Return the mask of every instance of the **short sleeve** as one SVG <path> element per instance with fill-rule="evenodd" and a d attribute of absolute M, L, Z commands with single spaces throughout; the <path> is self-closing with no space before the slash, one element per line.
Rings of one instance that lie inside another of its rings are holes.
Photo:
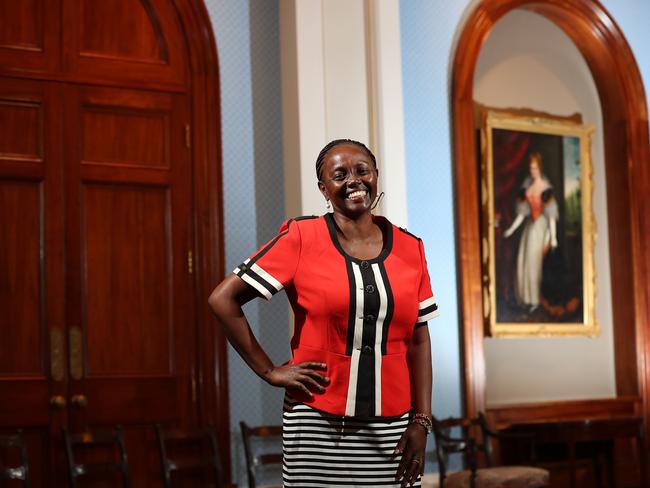
<path fill-rule="evenodd" d="M 292 283 L 300 255 L 301 242 L 299 228 L 295 221 L 289 220 L 283 223 L 277 236 L 272 239 L 232 271 L 268 300 L 275 294 Z"/>
<path fill-rule="evenodd" d="M 418 293 L 418 317 L 416 326 L 425 325 L 427 321 L 436 317 L 439 315 L 438 308 L 435 296 L 432 292 L 423 243 L 419 240 L 421 274 Z"/>

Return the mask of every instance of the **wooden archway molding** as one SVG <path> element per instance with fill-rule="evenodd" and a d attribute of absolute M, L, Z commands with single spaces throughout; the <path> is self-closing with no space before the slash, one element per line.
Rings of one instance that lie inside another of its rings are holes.
<path fill-rule="evenodd" d="M 452 87 L 452 105 L 457 227 L 463 344 L 465 407 L 468 415 L 486 409 L 481 280 L 479 187 L 473 104 L 473 81 L 475 68 L 481 48 L 493 26 L 509 11 L 519 8 L 540 14 L 556 24 L 571 38 L 586 60 L 596 84 L 602 108 L 605 148 L 616 373 L 617 399 L 605 401 L 583 402 L 582 407 L 575 402 L 571 407 L 572 414 L 612 411 L 627 412 L 626 403 L 633 404 L 633 411 L 649 417 L 650 366 L 646 363 L 650 349 L 650 280 L 650 161 L 647 106 L 641 76 L 631 50 L 615 21 L 598 1 L 570 0 L 480 0 L 468 17 L 458 41 L 453 64 Z"/>
<path fill-rule="evenodd" d="M 217 331 L 206 301 L 215 284 L 221 280 L 224 272 L 223 255 L 223 211 L 221 195 L 222 173 L 222 163 L 220 145 L 221 132 L 219 94 L 219 75 L 217 49 L 210 16 L 203 1 L 175 0 L 174 3 L 184 32 L 189 57 L 187 61 L 191 91 L 191 145 L 193 164 L 193 202 L 195 209 L 194 235 L 195 305 L 198 334 L 196 347 L 199 355 L 196 362 L 196 389 L 199 408 L 199 422 L 204 425 L 214 425 L 222 435 L 230 432 L 226 343 L 225 337 Z M 225 478 L 230 484 L 230 437 L 228 433 L 220 447 Z"/>

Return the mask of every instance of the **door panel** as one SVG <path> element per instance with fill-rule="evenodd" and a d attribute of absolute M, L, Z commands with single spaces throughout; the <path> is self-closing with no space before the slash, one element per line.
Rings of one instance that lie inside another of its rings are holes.
<path fill-rule="evenodd" d="M 61 5 L 59 0 L 0 0 L 0 71 L 7 72 L 43 72 L 56 70 L 60 64 L 60 45 L 59 38 L 61 14 Z"/>
<path fill-rule="evenodd" d="M 190 248 L 191 205 L 190 192 L 191 174 L 185 141 L 186 101 L 184 96 L 153 92 L 69 85 L 66 90 L 67 121 L 66 148 L 67 229 L 68 238 L 68 307 L 70 332 L 81 336 L 80 351 L 70 347 L 70 395 L 84 395 L 88 404 L 70 408 L 71 427 L 124 424 L 127 430 L 129 457 L 148 459 L 153 425 L 157 422 L 187 424 L 196 420 L 196 405 L 192 395 L 192 366 L 195 336 L 191 303 L 192 285 L 186 259 Z M 158 466 L 152 471 L 151 462 L 132 463 L 134 485 L 151 486 L 151 480 L 158 477 Z"/>
<path fill-rule="evenodd" d="M 85 184 L 83 192 L 82 203 L 84 233 L 82 237 L 85 252 L 82 273 L 85 279 L 84 327 L 87 346 L 87 377 L 122 375 L 173 375 L 172 318 L 171 307 L 173 303 L 171 263 L 173 259 L 169 211 L 170 201 L 168 189 L 142 186 Z"/>
<path fill-rule="evenodd" d="M 26 101 L 7 99 L 0 101 L 0 125 L 3 129 L 0 133 L 0 158 L 5 161 L 13 160 L 17 162 L 28 161 L 42 163 L 43 159 L 42 151 L 43 147 L 43 109 L 41 101 Z"/>
<path fill-rule="evenodd" d="M 43 2 L 37 1 L 32 1 L 12 2 L 7 0 L 3 0 L 0 4 L 0 28 L 0 45 L 5 46 L 10 46 L 21 47 L 26 50 L 43 50 L 42 34 L 43 16 Z"/>
<path fill-rule="evenodd" d="M 55 480 L 47 468 L 50 463 L 50 435 L 59 431 L 66 421 L 66 411 L 50 406 L 50 399 L 55 396 L 65 397 L 65 369 L 61 366 L 65 353 L 65 341 L 55 339 L 63 337 L 64 321 L 64 248 L 60 127 L 56 121 L 60 114 L 60 89 L 57 84 L 0 78 L 0 119 L 3 129 L 0 134 L 0 324 L 0 430 L 11 431 L 19 427 L 24 429 L 29 443 L 29 454 L 34 466 L 34 486 L 43 486 L 43 479 Z"/>
<path fill-rule="evenodd" d="M 83 0 L 77 3 L 81 13 L 79 25 L 79 49 L 84 57 L 110 58 L 128 60 L 136 60 L 153 63 L 164 63 L 168 57 L 167 44 L 158 24 L 158 20 L 148 0 L 106 0 L 102 2 L 97 2 L 93 0 Z"/>
<path fill-rule="evenodd" d="M 168 0 L 104 0 L 100 2 L 93 0 L 63 0 L 64 38 L 64 60 L 65 70 L 76 77 L 111 80 L 119 82 L 137 82 L 141 85 L 154 83 L 182 88 L 187 75 L 184 56 L 185 42 L 173 4 Z"/>
<path fill-rule="evenodd" d="M 41 182 L 34 182 L 5 180 L 0 182 L 0 228 L 5 236 L 13 236 L 13 239 L 0 239 L 0 275 L 2 279 L 0 286 L 5 289 L 0 295 L 0 310 L 4 311 L 0 316 L 0 328 L 3 332 L 0 344 L 0 374 L 4 377 L 26 377 L 42 380 L 46 379 L 43 349 L 46 343 L 43 325 L 43 303 L 42 288 L 43 274 L 39 257 L 43 239 L 41 231 L 42 186 Z"/>
<path fill-rule="evenodd" d="M 110 109 L 101 109 L 95 107 L 84 109 L 83 164 L 93 163 L 112 166 L 116 165 L 169 168 L 169 120 L 166 113 L 157 113 L 153 111 L 146 111 L 125 113 Z M 129 141 L 129 144 L 116 144 L 115 141 Z"/>

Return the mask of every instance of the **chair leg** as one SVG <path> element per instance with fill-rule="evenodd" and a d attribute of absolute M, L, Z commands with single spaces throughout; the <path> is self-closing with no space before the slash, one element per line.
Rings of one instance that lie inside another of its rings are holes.
<path fill-rule="evenodd" d="M 613 452 L 614 448 L 612 444 L 611 446 L 607 446 L 605 454 L 608 474 L 609 480 L 609 488 L 617 488 L 617 483 L 615 469 L 615 464 Z"/>
<path fill-rule="evenodd" d="M 605 488 L 603 483 L 602 468 L 601 464 L 600 453 L 596 452 L 591 456 L 592 462 L 592 468 L 594 477 L 598 488 Z"/>

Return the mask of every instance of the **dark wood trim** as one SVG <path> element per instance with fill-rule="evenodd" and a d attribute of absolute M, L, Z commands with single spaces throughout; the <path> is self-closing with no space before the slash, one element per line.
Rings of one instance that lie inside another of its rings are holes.
<path fill-rule="evenodd" d="M 480 214 L 475 132 L 473 117 L 473 76 L 480 50 L 490 31 L 502 16 L 516 8 L 524 8 L 544 16 L 556 24 L 571 38 L 587 61 L 598 89 L 603 112 L 606 166 L 613 303 L 617 390 L 619 396 L 640 396 L 643 405 L 642 412 L 646 418 L 649 412 L 650 369 L 646 365 L 650 344 L 649 337 L 645 330 L 650 320 L 650 284 L 647 279 L 650 266 L 650 171 L 647 106 L 642 80 L 632 52 L 617 24 L 599 2 L 576 0 L 481 0 L 468 16 L 458 41 L 453 65 L 451 102 L 452 106 L 455 170 L 456 210 L 459 250 L 459 269 L 464 370 L 465 409 L 470 415 L 486 408 L 480 249 Z"/>
<path fill-rule="evenodd" d="M 182 24 L 188 46 L 191 90 L 191 144 L 193 163 L 195 219 L 194 226 L 194 263 L 196 291 L 196 315 L 198 322 L 197 349 L 199 353 L 196 375 L 199 397 L 200 423 L 214 425 L 220 434 L 220 447 L 226 483 L 230 483 L 230 433 L 228 390 L 227 351 L 225 337 L 218 332 L 207 305 L 207 298 L 214 287 L 224 276 L 223 251 L 224 247 L 222 189 L 222 165 L 220 139 L 221 135 L 219 93 L 219 76 L 217 50 L 209 14 L 203 2 L 188 0 L 174 0 Z"/>
<path fill-rule="evenodd" d="M 126 80 L 117 82 L 114 80 L 108 80 L 97 76 L 81 75 L 75 73 L 55 72 L 30 72 L 26 70 L 19 70 L 6 67 L 0 66 L 0 76 L 8 78 L 39 80 L 101 86 L 116 86 L 126 88 L 142 89 L 142 83 L 135 80 Z M 176 83 L 156 82 L 147 82 L 146 89 L 165 92 L 186 93 L 188 88 L 186 85 Z"/>
<path fill-rule="evenodd" d="M 593 419 L 619 417 L 633 417 L 641 414 L 641 399 L 637 397 L 619 397 L 617 398 L 548 402 L 543 402 L 520 404 L 512 404 L 487 407 L 487 413 L 491 424 L 498 429 L 502 429 L 514 424 L 546 421 L 580 419 Z"/>

